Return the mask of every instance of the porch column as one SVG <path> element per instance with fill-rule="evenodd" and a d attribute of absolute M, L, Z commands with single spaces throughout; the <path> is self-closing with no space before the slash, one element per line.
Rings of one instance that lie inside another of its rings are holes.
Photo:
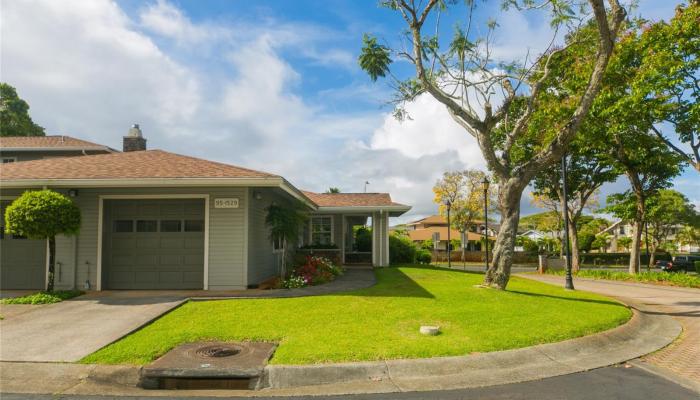
<path fill-rule="evenodd" d="M 384 212 L 383 213 L 376 212 L 372 214 L 372 262 L 374 266 L 381 267 L 388 266 L 389 262 L 388 218 L 388 213 Z"/>

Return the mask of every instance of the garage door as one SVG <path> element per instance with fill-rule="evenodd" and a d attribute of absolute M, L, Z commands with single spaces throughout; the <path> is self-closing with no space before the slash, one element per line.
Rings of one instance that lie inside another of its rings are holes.
<path fill-rule="evenodd" d="M 105 225 L 103 251 L 103 271 L 106 287 L 110 289 L 203 289 L 204 259 L 204 199 L 189 199 L 187 200 L 115 200 L 105 201 Z"/>
<path fill-rule="evenodd" d="M 0 230 L 0 289 L 43 289 L 45 284 L 46 274 L 46 240 L 32 240 L 19 236 L 4 233 L 4 214 L 6 208 L 11 202 L 0 202 L 1 217 L 3 226 Z"/>

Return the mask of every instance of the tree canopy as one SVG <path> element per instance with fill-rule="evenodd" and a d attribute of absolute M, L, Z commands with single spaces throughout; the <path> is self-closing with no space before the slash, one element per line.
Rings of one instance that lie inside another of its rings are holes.
<path fill-rule="evenodd" d="M 45 136 L 44 128 L 33 122 L 29 114 L 29 106 L 27 102 L 19 97 L 15 88 L 6 83 L 0 83 L 0 136 Z"/>
<path fill-rule="evenodd" d="M 700 2 L 696 0 L 687 5 L 677 7 L 674 17 L 667 22 L 663 21 L 652 24 L 646 24 L 637 40 L 640 59 L 638 71 L 632 84 L 633 93 L 639 103 L 645 103 L 654 110 L 654 123 L 650 129 L 686 162 L 700 173 Z M 668 134 L 669 126 L 675 133 Z M 686 146 L 678 145 L 678 141 Z"/>
<path fill-rule="evenodd" d="M 559 108 L 555 119 L 544 105 L 552 94 L 547 88 L 559 71 L 566 71 L 554 60 L 559 54 L 571 51 L 577 42 L 567 39 L 562 47 L 555 47 L 555 39 L 542 54 L 532 59 L 497 62 L 490 51 L 497 22 L 489 21 L 484 32 L 473 23 L 474 10 L 478 2 L 466 1 L 466 19 L 455 27 L 451 35 L 442 33 L 439 25 L 440 13 L 451 7 L 456 7 L 457 2 L 400 0 L 384 0 L 381 4 L 395 11 L 406 23 L 405 38 L 408 48 L 401 46 L 391 47 L 379 43 L 375 37 L 366 35 L 358 62 L 372 80 L 388 76 L 395 89 L 397 116 L 404 117 L 403 104 L 423 94 L 428 95 L 444 105 L 454 121 L 475 138 L 485 159 L 499 186 L 500 229 L 494 249 L 493 261 L 485 276 L 485 285 L 504 289 L 509 281 L 520 210 L 520 198 L 528 183 L 540 172 L 559 160 L 576 134 L 601 87 L 603 74 L 611 57 L 618 31 L 627 13 L 616 0 L 608 0 L 609 10 L 603 0 L 588 0 L 589 9 L 576 12 L 571 1 L 548 1 L 539 6 L 528 0 L 511 0 L 503 2 L 504 7 L 514 7 L 520 10 L 549 7 L 552 16 L 551 23 L 555 30 L 575 30 L 578 24 L 591 15 L 596 31 L 594 63 L 581 65 L 587 70 L 589 79 L 576 90 L 565 94 L 570 108 Z M 393 57 L 400 58 L 415 67 L 413 75 L 403 80 L 391 73 Z"/>
<path fill-rule="evenodd" d="M 9 205 L 5 212 L 5 229 L 7 233 L 22 235 L 32 239 L 47 239 L 49 244 L 49 272 L 47 290 L 53 292 L 54 284 L 55 252 L 55 237 L 60 234 L 69 235 L 77 234 L 80 228 L 81 220 L 80 210 L 71 199 L 57 192 L 50 190 L 41 190 L 39 191 L 26 191 Z"/>

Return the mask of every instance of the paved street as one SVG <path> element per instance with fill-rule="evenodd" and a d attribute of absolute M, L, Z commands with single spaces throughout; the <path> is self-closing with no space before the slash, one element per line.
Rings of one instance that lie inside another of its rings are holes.
<path fill-rule="evenodd" d="M 459 399 L 520 400 L 528 399 L 547 400 L 600 400 L 605 399 L 628 400 L 651 399 L 678 400 L 697 400 L 698 394 L 657 376 L 636 368 L 609 367 L 582 373 L 529 382 L 491 387 L 462 390 L 425 392 L 390 393 L 365 395 L 296 397 L 294 399 L 324 400 L 339 399 L 357 400 L 392 399 L 412 400 L 433 399 L 455 400 Z M 114 396 L 21 395 L 3 394 L 2 400 L 16 400 L 20 399 L 37 400 L 55 400 L 62 399 L 91 400 L 114 399 Z M 173 392 L 171 399 L 187 399 L 186 394 L 182 392 Z M 290 397 L 255 397 L 260 400 L 281 400 Z M 118 397 L 123 400 L 152 399 L 154 397 Z M 213 400 L 221 397 L 208 397 Z"/>

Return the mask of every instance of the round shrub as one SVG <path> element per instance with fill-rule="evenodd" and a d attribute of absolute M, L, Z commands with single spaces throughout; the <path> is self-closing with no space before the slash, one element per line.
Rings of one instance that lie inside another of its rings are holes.
<path fill-rule="evenodd" d="M 415 263 L 417 249 L 411 240 L 406 236 L 391 234 L 389 237 L 389 254 L 390 264 L 394 264 L 409 263 L 407 264 Z"/>
<path fill-rule="evenodd" d="M 430 264 L 432 261 L 432 256 L 430 252 L 430 251 L 422 249 L 421 249 L 417 251 L 416 256 L 416 262 L 420 264 Z"/>

